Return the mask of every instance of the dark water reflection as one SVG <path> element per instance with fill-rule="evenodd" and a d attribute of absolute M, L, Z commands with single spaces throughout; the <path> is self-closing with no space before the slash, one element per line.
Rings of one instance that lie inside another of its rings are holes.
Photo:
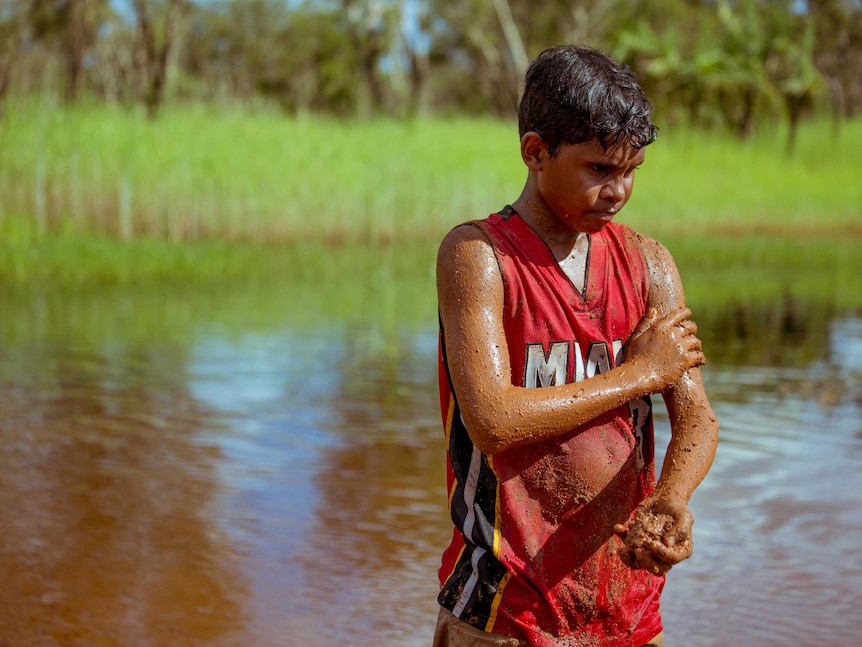
<path fill-rule="evenodd" d="M 379 325 L 324 318 L 313 325 L 279 314 L 291 306 L 275 296 L 248 303 L 227 295 L 102 296 L 10 300 L 3 311 L 0 395 L 0 645 L 95 645 L 428 646 L 436 610 L 436 567 L 448 537 L 440 424 L 436 401 L 434 324 Z M 712 353 L 704 376 L 722 425 L 722 440 L 715 467 L 693 501 L 696 524 L 696 557 L 671 572 L 664 599 L 666 630 L 674 645 L 853 645 L 862 631 L 862 498 L 862 318 L 786 303 L 782 306 L 738 307 L 703 313 L 701 327 Z M 667 439 L 667 419 L 658 412 L 658 434 Z"/>

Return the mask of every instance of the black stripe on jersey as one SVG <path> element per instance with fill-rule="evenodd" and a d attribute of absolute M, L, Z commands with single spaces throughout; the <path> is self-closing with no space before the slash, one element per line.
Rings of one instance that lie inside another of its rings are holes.
<path fill-rule="evenodd" d="M 468 542 L 450 577 L 444 584 L 438 597 L 438 603 L 451 611 L 462 620 L 479 629 L 485 631 L 492 613 L 493 605 L 501 586 L 508 574 L 504 566 L 489 552 Z"/>
<path fill-rule="evenodd" d="M 441 605 L 472 625 L 484 630 L 491 616 L 494 600 L 500 586 L 508 574 L 506 569 L 493 554 L 494 547 L 498 481 L 485 456 L 473 444 L 462 419 L 460 409 L 452 385 L 441 324 L 441 351 L 453 405 L 453 414 L 448 432 L 449 441 L 448 454 L 455 481 L 450 506 L 450 512 L 453 522 L 464 538 L 465 546 L 453 570 L 442 587 L 438 600 Z"/>
<path fill-rule="evenodd" d="M 502 220 L 507 220 L 517 213 L 515 209 L 510 205 L 507 205 L 497 213 L 504 219 Z"/>
<path fill-rule="evenodd" d="M 459 406 L 456 401 L 449 437 L 449 456 L 455 478 L 455 491 L 451 500 L 451 515 L 456 527 L 463 532 L 469 541 L 488 550 L 493 552 L 495 522 L 496 518 L 497 477 L 489 466 L 487 457 L 476 449 L 472 442 L 461 418 Z M 475 474 L 471 474 L 471 470 L 475 470 Z"/>
<path fill-rule="evenodd" d="M 440 339 L 442 356 L 451 398 L 454 405 L 451 427 L 448 431 L 449 440 L 448 453 L 455 480 L 455 491 L 451 498 L 450 514 L 455 525 L 463 533 L 467 530 L 467 539 L 493 552 L 494 530 L 496 519 L 497 478 L 489 465 L 487 457 L 476 449 L 470 438 L 462 419 L 461 412 L 452 384 L 446 351 L 445 340 L 441 320 L 440 325 Z M 478 456 L 478 469 L 471 482 L 471 468 L 475 459 L 474 454 Z M 467 522 L 472 509 L 473 519 Z M 465 529 L 465 522 L 472 527 Z"/>

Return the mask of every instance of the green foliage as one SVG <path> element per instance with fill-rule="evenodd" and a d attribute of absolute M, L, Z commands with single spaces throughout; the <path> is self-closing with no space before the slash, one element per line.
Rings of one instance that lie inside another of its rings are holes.
<path fill-rule="evenodd" d="M 645 163 L 639 174 L 633 196 L 622 217 L 637 228 L 659 236 L 692 235 L 746 236 L 759 233 L 782 237 L 859 237 L 862 224 L 862 187 L 854 180 L 858 147 L 862 144 L 862 122 L 847 123 L 840 138 L 835 138 L 827 122 L 811 124 L 800 131 L 796 155 L 788 156 L 783 148 L 784 129 L 776 126 L 744 142 L 721 135 L 683 128 L 661 130 L 658 141 L 648 149 Z M 661 113 L 656 115 L 659 125 L 663 125 Z"/>
<path fill-rule="evenodd" d="M 167 111 L 157 123 L 145 122 L 117 108 L 45 110 L 30 104 L 12 111 L 0 128 L 0 186 L 5 192 L 0 203 L 0 230 L 38 235 L 67 232 L 92 233 L 122 238 L 151 237 L 185 240 L 208 238 L 265 241 L 305 239 L 355 240 L 434 237 L 449 223 L 501 206 L 522 179 L 516 132 L 496 122 L 459 120 L 375 121 L 340 121 L 302 116 L 290 120 L 274 112 L 217 111 L 205 107 Z"/>
<path fill-rule="evenodd" d="M 215 239 L 272 243 L 299 240 L 337 241 L 434 240 L 456 223 L 495 211 L 516 198 L 527 174 L 519 157 L 516 124 L 489 120 L 441 119 L 343 121 L 304 116 L 289 119 L 273 111 L 217 110 L 207 107 L 168 109 L 155 124 L 115 107 L 61 108 L 31 103 L 11 106 L 0 128 L 0 231 L 8 240 L 70 234 L 188 241 Z M 826 123 L 811 124 L 800 131 L 797 155 L 788 158 L 781 145 L 782 131 L 764 132 L 747 142 L 666 125 L 659 111 L 660 139 L 649 148 L 631 203 L 622 214 L 623 220 L 656 235 L 709 233 L 741 235 L 762 232 L 778 235 L 859 235 L 862 186 L 856 179 L 858 151 L 862 145 L 862 122 L 848 122 L 837 140 Z"/>
<path fill-rule="evenodd" d="M 745 137 L 778 119 L 790 123 L 787 148 L 792 148 L 798 122 L 830 103 L 835 120 L 858 113 L 862 105 L 862 5 L 834 0 L 810 0 L 803 12 L 794 0 L 719 0 L 715 2 L 620 0 L 484 0 L 404 2 L 400 0 L 332 0 L 328 2 L 263 0 L 171 1 L 135 0 L 133 21 L 119 15 L 107 0 L 64 2 L 8 0 L 0 16 L 0 57 L 0 99 L 6 86 L 21 95 L 65 89 L 68 100 L 93 95 L 104 101 L 146 100 L 151 115 L 165 101 L 267 103 L 294 115 L 306 112 L 348 117 L 477 114 L 511 117 L 515 112 L 527 60 L 551 45 L 574 42 L 609 50 L 632 67 L 658 108 L 679 122 L 726 129 Z"/>
<path fill-rule="evenodd" d="M 171 108 L 155 124 L 115 107 L 61 108 L 15 104 L 0 128 L 0 282 L 7 292 L 97 288 L 144 289 L 188 287 L 217 290 L 282 282 L 291 287 L 296 318 L 326 311 L 338 318 L 351 311 L 396 318 L 403 307 L 423 318 L 434 312 L 434 248 L 449 226 L 484 216 L 516 198 L 525 178 L 514 124 L 489 120 L 342 121 L 305 116 L 287 119 L 278 112 Z M 777 133 L 762 133 L 745 142 L 700 131 L 667 128 L 647 151 L 647 161 L 638 172 L 635 194 L 619 219 L 663 241 L 678 261 L 692 306 L 715 301 L 731 303 L 740 298 L 769 299 L 786 293 L 807 301 L 821 297 L 844 308 L 861 308 L 860 261 L 862 186 L 857 180 L 857 155 L 862 143 L 862 121 L 845 123 L 841 139 L 834 139 L 828 123 L 809 124 L 800 131 L 797 155 L 788 158 Z"/>

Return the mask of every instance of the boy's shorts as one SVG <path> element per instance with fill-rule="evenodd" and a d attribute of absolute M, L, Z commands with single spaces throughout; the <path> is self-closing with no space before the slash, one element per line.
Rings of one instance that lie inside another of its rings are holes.
<path fill-rule="evenodd" d="M 438 616 L 433 647 L 528 647 L 528 643 L 520 639 L 500 634 L 487 633 L 473 627 L 467 623 L 454 617 L 450 611 L 441 606 Z M 642 647 L 662 647 L 663 631 L 647 643 Z"/>

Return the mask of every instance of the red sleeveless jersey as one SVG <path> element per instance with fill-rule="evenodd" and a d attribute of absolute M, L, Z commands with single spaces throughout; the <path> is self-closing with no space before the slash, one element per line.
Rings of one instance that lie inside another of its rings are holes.
<path fill-rule="evenodd" d="M 471 442 L 452 389 L 445 350 L 445 330 L 440 329 L 440 397 L 448 450 L 447 475 L 450 511 L 455 527 L 452 540 L 442 557 L 440 604 L 459 618 L 484 631 L 520 637 L 537 646 L 640 646 L 662 630 L 658 599 L 665 579 L 624 565 L 617 553 L 622 543 L 612 528 L 629 519 L 640 502 L 654 491 L 655 473 L 651 404 L 648 398 L 635 400 L 555 438 L 485 456 Z M 484 233 L 495 251 L 504 283 L 504 324 L 514 385 L 538 388 L 586 379 L 612 368 L 622 360 L 624 345 L 646 311 L 649 282 L 644 254 L 629 228 L 613 222 L 591 237 L 585 290 L 580 294 L 559 266 L 549 248 L 509 206 L 502 212 L 472 223 Z"/>

